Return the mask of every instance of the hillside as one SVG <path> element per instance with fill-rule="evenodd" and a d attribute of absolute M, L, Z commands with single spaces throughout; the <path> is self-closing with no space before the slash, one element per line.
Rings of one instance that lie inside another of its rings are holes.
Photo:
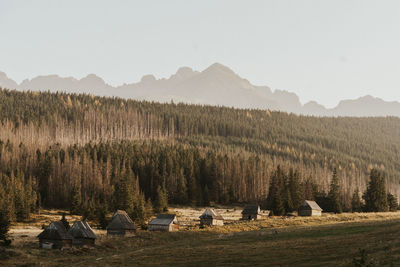
<path fill-rule="evenodd" d="M 355 116 L 359 117 L 380 116 L 400 116 L 400 103 L 395 101 L 389 102 L 370 96 L 364 96 L 357 99 L 341 101 L 335 108 L 329 109 L 313 101 L 307 103 L 303 105 L 296 94 L 283 90 L 273 90 L 266 86 L 255 86 L 229 68 L 219 63 L 215 63 L 202 71 L 196 71 L 188 67 L 179 68 L 176 73 L 167 78 L 158 79 L 150 74 L 144 76 L 139 82 L 113 86 L 109 85 L 100 77 L 94 74 L 90 74 L 80 79 L 72 77 L 62 77 L 55 75 L 38 76 L 31 79 L 26 79 L 19 84 L 0 71 L 0 87 L 12 89 L 25 90 L 58 92 L 75 93 L 87 93 L 99 96 L 121 97 L 127 99 L 154 101 L 165 103 L 173 102 L 231 107 L 245 109 L 267 109 L 305 115 L 326 116 Z"/>
<path fill-rule="evenodd" d="M 143 198 L 154 200 L 158 194 L 157 185 L 166 189 L 170 203 L 189 204 L 203 204 L 212 201 L 220 203 L 249 202 L 264 202 L 267 196 L 271 174 L 279 164 L 286 169 L 293 168 L 300 173 L 305 192 L 327 192 L 333 168 L 337 168 L 343 190 L 342 201 L 349 210 L 352 192 L 357 188 L 365 190 L 370 168 L 380 168 L 385 173 L 390 192 L 398 196 L 400 192 L 399 181 L 400 119 L 392 117 L 380 118 L 321 118 L 302 116 L 266 110 L 248 110 L 218 107 L 180 104 L 163 104 L 119 99 L 60 93 L 23 92 L 0 90 L 0 166 L 3 173 L 3 183 L 20 192 L 18 183 L 28 182 L 33 207 L 39 201 L 45 206 L 69 208 L 71 198 L 76 197 L 77 203 L 96 205 L 100 202 L 113 203 L 113 197 L 120 183 L 129 183 Z M 15 176 L 14 185 L 7 182 L 11 176 Z"/>

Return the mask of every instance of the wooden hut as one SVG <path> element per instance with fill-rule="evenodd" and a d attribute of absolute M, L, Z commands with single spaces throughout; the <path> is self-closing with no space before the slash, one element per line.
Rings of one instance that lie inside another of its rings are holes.
<path fill-rule="evenodd" d="M 38 236 L 39 240 L 39 244 L 41 248 L 45 248 L 52 249 L 50 248 L 59 249 L 68 248 L 72 247 L 72 242 L 73 238 L 67 231 L 65 227 L 61 221 L 57 221 L 55 222 L 51 222 L 48 227 L 45 228 L 43 232 L 41 232 Z"/>
<path fill-rule="evenodd" d="M 245 220 L 256 220 L 260 218 L 261 217 L 261 213 L 260 206 L 256 205 L 248 205 L 246 206 L 245 206 L 242 212 L 242 219 Z"/>
<path fill-rule="evenodd" d="M 315 201 L 307 200 L 305 200 L 303 204 L 299 207 L 298 211 L 298 215 L 301 216 L 321 216 L 322 210 L 319 206 Z"/>
<path fill-rule="evenodd" d="M 159 214 L 158 216 L 149 222 L 149 230 L 152 231 L 167 231 L 165 232 L 177 231 L 179 230 L 179 226 L 177 218 L 175 214 Z"/>
<path fill-rule="evenodd" d="M 134 235 L 136 231 L 136 227 L 134 226 L 133 222 L 126 212 L 121 210 L 117 210 L 113 216 L 111 221 L 107 227 L 107 234 L 110 235 L 119 235 L 123 236 L 128 235 Z"/>
<path fill-rule="evenodd" d="M 73 237 L 72 244 L 78 246 L 94 246 L 95 242 L 97 238 L 90 226 L 87 222 L 83 221 L 76 221 L 73 225 L 68 231 L 69 234 Z"/>
<path fill-rule="evenodd" d="M 204 212 L 199 218 L 200 218 L 200 225 L 202 226 L 206 225 L 210 226 L 214 226 L 218 225 L 220 226 L 224 225 L 224 218 L 220 215 L 213 209 L 209 208 L 207 208 Z"/>

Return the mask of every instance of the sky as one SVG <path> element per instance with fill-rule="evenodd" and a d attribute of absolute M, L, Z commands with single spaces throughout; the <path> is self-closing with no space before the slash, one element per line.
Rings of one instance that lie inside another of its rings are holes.
<path fill-rule="evenodd" d="M 202 70 L 216 62 L 226 65 L 253 84 L 294 92 L 299 96 L 302 103 L 314 100 L 328 107 L 334 107 L 340 100 L 357 98 L 366 95 L 372 95 L 388 101 L 400 101 L 400 1 L 340 0 L 330 1 L 312 0 L 279 0 L 275 1 L 261 0 L 244 1 L 226 0 L 186 0 L 108 1 L 0 0 L 0 69 L 17 82 L 40 75 L 56 74 L 66 77 L 71 76 L 80 78 L 94 72 L 112 86 L 139 81 L 143 75 L 154 74 L 157 78 L 168 77 L 180 67 L 188 66 L 196 70 Z"/>

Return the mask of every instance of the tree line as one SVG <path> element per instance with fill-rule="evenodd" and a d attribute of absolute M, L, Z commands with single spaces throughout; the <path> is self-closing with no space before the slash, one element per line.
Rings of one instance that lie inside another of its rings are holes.
<path fill-rule="evenodd" d="M 368 185 L 364 193 L 360 197 L 360 192 L 358 188 L 355 189 L 351 200 L 351 206 L 344 205 L 343 201 L 343 193 L 337 174 L 337 170 L 334 168 L 329 189 L 327 192 L 319 189 L 317 185 L 313 183 L 312 177 L 301 181 L 301 176 L 297 170 L 291 169 L 287 172 L 278 166 L 271 176 L 268 196 L 266 200 L 266 206 L 270 211 L 270 215 L 285 215 L 298 210 L 304 200 L 315 200 L 325 212 L 342 213 L 343 211 L 360 212 L 374 212 L 397 211 L 399 206 L 397 197 L 388 191 L 383 173 L 376 169 L 372 169 L 370 173 Z"/>

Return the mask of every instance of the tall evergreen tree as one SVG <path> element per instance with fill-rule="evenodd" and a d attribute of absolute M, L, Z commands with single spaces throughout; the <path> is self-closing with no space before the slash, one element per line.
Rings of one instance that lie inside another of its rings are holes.
<path fill-rule="evenodd" d="M 391 211 L 397 211 L 398 209 L 398 203 L 397 196 L 396 198 L 393 194 L 389 193 L 387 195 L 387 200 L 390 212 Z"/>
<path fill-rule="evenodd" d="M 353 193 L 351 205 L 352 205 L 352 212 L 361 212 L 362 210 L 362 205 L 359 192 L 359 188 L 355 189 L 354 193 Z"/>
<path fill-rule="evenodd" d="M 78 187 L 74 186 L 71 191 L 70 196 L 71 194 L 70 207 L 70 213 L 73 214 L 80 214 L 81 212 L 81 195 L 80 190 Z"/>
<path fill-rule="evenodd" d="M 292 205 L 292 209 L 288 211 L 298 210 L 297 209 L 299 208 L 303 201 L 303 192 L 300 179 L 300 175 L 298 171 L 294 171 L 292 167 L 289 172 L 289 179 L 288 186 L 290 193 L 290 197 Z"/>
<path fill-rule="evenodd" d="M 270 179 L 270 184 L 269 191 L 267 199 L 267 208 L 271 210 L 275 216 L 285 215 L 284 189 L 284 185 L 285 175 L 283 171 L 279 165 L 276 170 L 272 175 Z"/>
<path fill-rule="evenodd" d="M 389 209 L 387 199 L 385 179 L 380 171 L 376 169 L 372 169 L 370 173 L 370 180 L 366 191 L 363 196 L 365 203 L 365 210 L 369 212 L 373 212 L 388 211 Z"/>
<path fill-rule="evenodd" d="M 139 225 L 143 228 L 145 227 L 146 223 L 146 202 L 143 194 L 139 194 L 137 201 L 135 202 L 133 210 L 131 214 L 131 217 L 135 223 Z"/>
<path fill-rule="evenodd" d="M 167 195 L 165 189 L 161 188 L 161 186 L 158 186 L 157 189 L 157 193 L 156 198 L 154 202 L 154 211 L 155 213 L 159 213 L 168 211 L 168 200 Z"/>
<path fill-rule="evenodd" d="M 100 228 L 105 230 L 109 222 L 107 218 L 107 206 L 105 205 L 99 205 L 96 211 L 97 218 L 96 219 L 100 227 Z"/>
<path fill-rule="evenodd" d="M 342 211 L 342 205 L 340 199 L 340 187 L 338 178 L 336 168 L 333 170 L 333 174 L 328 195 L 329 203 L 330 201 L 329 210 L 327 210 L 336 213 L 341 213 Z"/>

